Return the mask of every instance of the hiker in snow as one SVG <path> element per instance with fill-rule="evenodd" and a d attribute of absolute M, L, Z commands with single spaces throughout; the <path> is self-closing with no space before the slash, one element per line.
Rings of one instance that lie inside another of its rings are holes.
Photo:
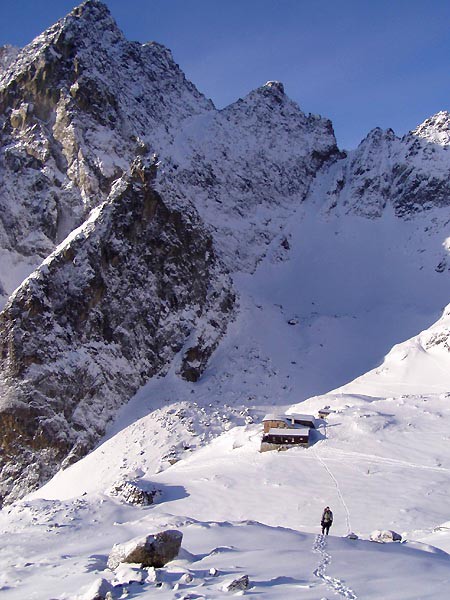
<path fill-rule="evenodd" d="M 327 506 L 324 510 L 322 516 L 321 522 L 322 530 L 322 536 L 326 531 L 326 535 L 328 535 L 330 527 L 331 527 L 333 520 L 333 514 L 329 507 Z"/>

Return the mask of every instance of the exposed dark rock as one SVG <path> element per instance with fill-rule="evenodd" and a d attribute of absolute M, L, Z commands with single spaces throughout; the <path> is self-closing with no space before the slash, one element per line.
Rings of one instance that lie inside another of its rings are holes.
<path fill-rule="evenodd" d="M 203 229 L 193 210 L 181 212 L 152 189 L 154 166 L 145 167 L 141 158 L 133 165 L 133 177 L 124 177 L 116 183 L 109 198 L 17 291 L 0 315 L 0 358 L 1 374 L 0 427 L 2 450 L 0 457 L 2 497 L 12 499 L 42 483 L 62 465 L 66 466 L 86 453 L 99 438 L 118 407 L 125 402 L 151 377 L 165 369 L 188 337 L 201 340 L 201 360 L 195 365 L 199 375 L 224 332 L 232 314 L 234 298 L 230 282 L 216 258 L 210 236 Z"/>
<path fill-rule="evenodd" d="M 245 591 L 249 586 L 249 579 L 248 575 L 243 575 L 243 576 L 232 581 L 224 586 L 224 591 L 231 592 Z"/>
<path fill-rule="evenodd" d="M 109 492 L 110 495 L 117 496 L 123 499 L 127 503 L 138 506 L 148 506 L 153 504 L 160 491 L 146 484 L 139 481 L 120 481 L 112 486 L 111 490 Z"/>

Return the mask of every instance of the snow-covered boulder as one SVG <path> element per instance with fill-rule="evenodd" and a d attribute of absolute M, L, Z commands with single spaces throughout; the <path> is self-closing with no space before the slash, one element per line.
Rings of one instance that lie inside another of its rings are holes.
<path fill-rule="evenodd" d="M 107 580 L 103 578 L 99 578 L 91 585 L 85 593 L 80 596 L 76 596 L 80 600 L 109 600 L 119 596 L 119 594 L 115 594 L 114 586 Z"/>
<path fill-rule="evenodd" d="M 391 530 L 374 530 L 370 535 L 370 540 L 375 542 L 382 543 L 396 542 L 402 540 L 402 536 L 396 532 Z"/>
<path fill-rule="evenodd" d="M 345 537 L 348 539 L 355 540 L 359 539 L 357 534 L 353 533 L 355 532 L 351 532 Z"/>
<path fill-rule="evenodd" d="M 176 530 L 167 530 L 159 533 L 133 539 L 126 543 L 114 545 L 108 559 L 108 567 L 113 570 L 122 563 L 137 563 L 144 567 L 162 567 L 177 556 L 181 546 L 183 534 Z"/>
<path fill-rule="evenodd" d="M 148 484 L 138 481 L 131 481 L 123 480 L 114 484 L 109 491 L 109 495 L 118 497 L 127 503 L 137 506 L 148 506 L 154 503 L 155 497 L 160 493 L 159 490 L 153 488 Z"/>
<path fill-rule="evenodd" d="M 121 563 L 115 570 L 115 574 L 114 585 L 128 585 L 134 582 L 141 583 L 146 577 L 147 573 L 137 565 L 130 564 L 126 563 Z"/>

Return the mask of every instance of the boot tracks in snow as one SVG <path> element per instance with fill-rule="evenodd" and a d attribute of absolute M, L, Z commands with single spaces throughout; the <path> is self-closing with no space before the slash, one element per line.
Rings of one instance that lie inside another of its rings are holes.
<path fill-rule="evenodd" d="M 336 578 L 331 577 L 326 574 L 327 567 L 331 564 L 331 555 L 326 550 L 327 546 L 326 537 L 319 533 L 316 537 L 312 550 L 316 553 L 320 555 L 321 559 L 317 567 L 313 572 L 314 576 L 323 581 L 327 587 L 333 591 L 336 594 L 348 600 L 358 600 L 357 596 L 352 589 L 344 585 L 342 581 Z"/>

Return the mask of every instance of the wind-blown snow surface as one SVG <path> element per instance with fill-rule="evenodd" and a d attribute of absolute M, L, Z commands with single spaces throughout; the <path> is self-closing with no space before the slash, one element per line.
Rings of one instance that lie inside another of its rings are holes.
<path fill-rule="evenodd" d="M 115 580 L 104 563 L 112 544 L 167 527 L 180 527 L 185 534 L 181 558 L 159 571 L 159 590 L 152 581 L 127 586 L 132 596 L 172 598 L 220 598 L 229 594 L 222 587 L 232 579 L 247 573 L 250 579 L 249 595 L 267 598 L 359 598 L 408 599 L 446 597 L 450 546 L 448 498 L 450 471 L 449 417 L 450 357 L 448 350 L 449 313 L 423 333 L 395 347 L 378 369 L 333 392 L 295 404 L 311 394 L 345 382 L 382 360 L 386 346 L 417 332 L 418 323 L 427 328 L 435 318 L 435 309 L 449 298 L 447 277 L 433 269 L 444 242 L 440 228 L 424 230 L 434 215 L 403 222 L 387 212 L 381 219 L 367 220 L 356 216 L 341 220 L 321 209 L 318 194 L 303 208 L 280 238 L 275 240 L 256 272 L 234 278 L 240 293 L 241 312 L 199 383 L 182 382 L 176 376 L 177 363 L 165 377 L 149 382 L 119 415 L 106 440 L 94 452 L 54 478 L 38 492 L 1 513 L 2 543 L 14 545 L 14 551 L 2 557 L 4 597 L 71 598 L 83 593 L 100 576 Z M 284 453 L 259 453 L 262 413 L 277 408 L 315 412 L 327 403 L 337 410 L 317 431 L 315 444 L 307 449 L 294 449 Z M 156 505 L 145 509 L 127 506 L 109 494 L 113 485 L 122 479 L 144 481 L 162 490 Z M 363 540 L 328 539 L 326 547 L 317 535 L 323 505 L 330 504 L 336 517 L 331 533 L 341 537 L 354 530 Z M 405 545 L 382 546 L 366 541 L 373 529 L 396 529 L 409 540 Z M 442 551 L 421 545 L 420 541 L 440 547 Z M 209 568 L 218 568 L 217 578 L 210 575 Z"/>

